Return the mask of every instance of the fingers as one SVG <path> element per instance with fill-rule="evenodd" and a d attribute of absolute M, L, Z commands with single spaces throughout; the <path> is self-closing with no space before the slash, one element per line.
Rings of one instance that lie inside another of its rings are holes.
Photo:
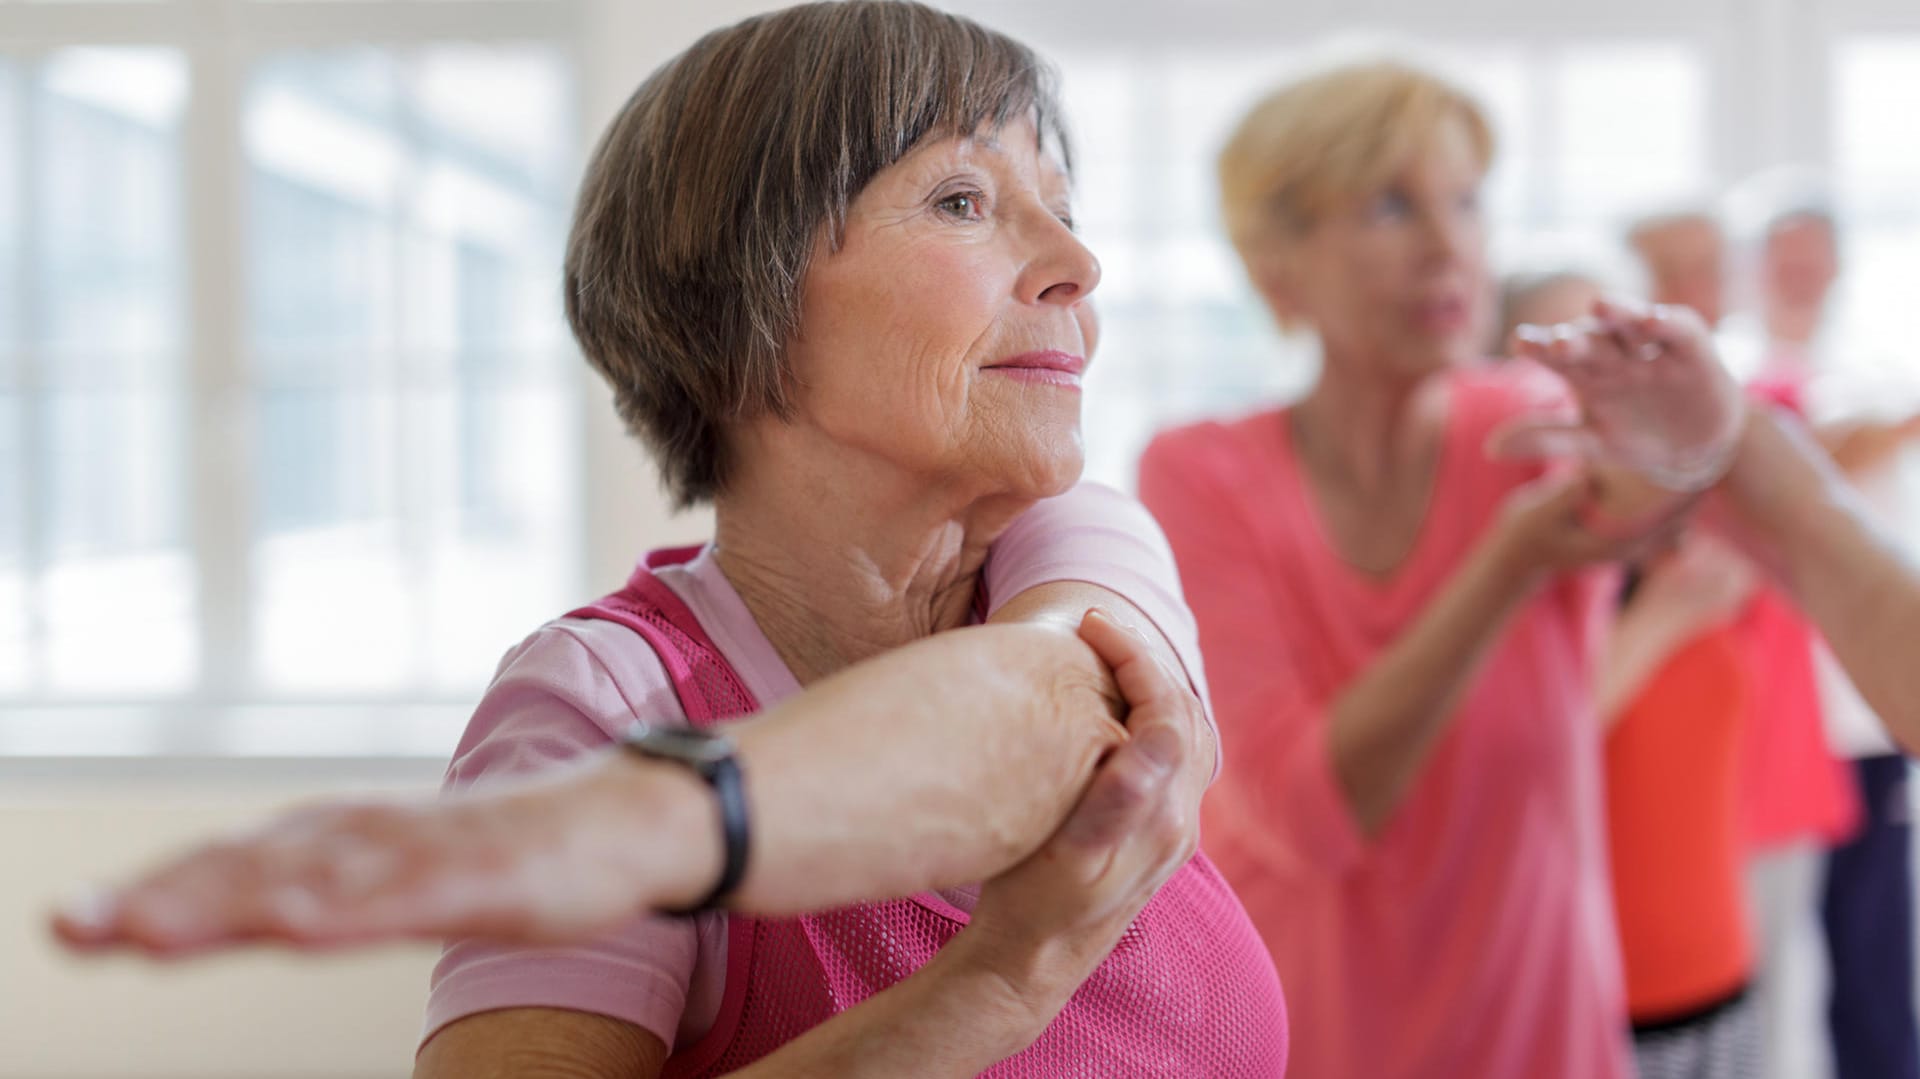
<path fill-rule="evenodd" d="M 1513 356 L 1538 362 L 1564 375 L 1569 375 L 1583 368 L 1591 355 L 1596 325 L 1591 318 L 1553 326 L 1523 325 L 1515 329 L 1509 351 Z"/>
<path fill-rule="evenodd" d="M 1162 809 L 1173 779 L 1186 755 L 1185 740 L 1174 724 L 1154 721 L 1112 752 L 1096 774 L 1087 791 L 1058 832 L 1058 841 L 1087 849 L 1109 848 L 1147 825 Z"/>
<path fill-rule="evenodd" d="M 253 838 L 204 846 L 117 891 L 94 891 L 67 904 L 54 914 L 51 927 L 58 940 L 79 952 L 129 947 L 157 957 L 181 957 L 244 941 L 276 941 L 304 946 L 323 946 L 412 934 L 418 926 L 445 926 L 452 910 L 435 910 L 435 875 L 403 840 L 407 811 L 399 807 L 351 807 L 287 816 Z"/>
<path fill-rule="evenodd" d="M 1111 670 L 1118 686 L 1130 707 L 1135 713 L 1184 698 L 1188 687 L 1162 664 L 1144 635 L 1119 623 L 1107 612 L 1095 607 L 1086 613 L 1079 627 L 1079 635 Z"/>
<path fill-rule="evenodd" d="M 1668 305 L 1650 305 L 1618 296 L 1598 299 L 1590 316 L 1554 326 L 1523 325 L 1517 328 L 1509 347 L 1513 355 L 1534 360 L 1570 377 L 1597 365 L 1598 371 L 1587 370 L 1588 374 L 1604 373 L 1609 361 L 1657 359 L 1667 348 L 1705 348 L 1706 331 L 1698 316 L 1685 308 Z"/>

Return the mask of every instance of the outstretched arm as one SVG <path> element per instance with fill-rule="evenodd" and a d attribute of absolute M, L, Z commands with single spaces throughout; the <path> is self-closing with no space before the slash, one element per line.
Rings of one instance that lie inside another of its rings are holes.
<path fill-rule="evenodd" d="M 75 947 L 132 946 L 170 955 L 260 938 L 332 944 L 402 937 L 484 936 L 529 941 L 584 936 L 642 911 L 692 903 L 719 877 L 722 855 L 717 809 L 707 787 L 679 767 L 610 751 L 543 778 L 428 802 L 333 806 L 293 813 L 249 837 L 205 846 L 139 877 L 131 886 L 61 912 L 55 927 Z M 752 810 L 754 852 L 734 907 L 770 915 L 804 911 L 987 879 L 1033 853 L 1079 798 L 1101 754 L 1126 738 L 1107 671 L 1070 625 L 989 625 L 940 634 L 841 672 L 753 719 L 733 725 Z"/>
<path fill-rule="evenodd" d="M 1726 532 L 1781 582 L 1826 637 L 1836 657 L 1897 740 L 1910 748 L 1920 748 L 1920 677 L 1911 660 L 1911 642 L 1920 639 L 1920 574 L 1876 528 L 1825 454 L 1798 425 L 1759 409 L 1744 408 L 1739 390 L 1719 362 L 1711 336 L 1695 316 L 1681 309 L 1603 302 L 1590 319 L 1551 330 L 1530 327 L 1516 342 L 1516 353 L 1547 364 L 1571 382 L 1586 414 L 1582 429 L 1555 436 L 1524 434 L 1507 441 L 1506 452 L 1579 452 L 1633 463 L 1677 488 L 1700 490 L 1713 485 Z"/>
<path fill-rule="evenodd" d="M 1750 415 L 1731 469 L 1721 489 L 1735 527 L 1730 530 L 1768 566 L 1826 638 L 1836 658 L 1895 739 L 1912 752 L 1920 749 L 1920 670 L 1913 662 L 1914 642 L 1920 641 L 1920 571 L 1904 557 L 1810 437 L 1794 422 L 1757 409 Z"/>

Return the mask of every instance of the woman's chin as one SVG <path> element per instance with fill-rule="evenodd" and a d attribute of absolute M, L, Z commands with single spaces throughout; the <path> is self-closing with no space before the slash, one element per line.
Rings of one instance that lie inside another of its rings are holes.
<path fill-rule="evenodd" d="M 1041 449 L 1025 456 L 1011 471 L 1010 493 L 1022 498 L 1043 499 L 1065 493 L 1079 481 L 1084 470 L 1084 450 L 1076 431 L 1070 449 L 1059 447 Z"/>

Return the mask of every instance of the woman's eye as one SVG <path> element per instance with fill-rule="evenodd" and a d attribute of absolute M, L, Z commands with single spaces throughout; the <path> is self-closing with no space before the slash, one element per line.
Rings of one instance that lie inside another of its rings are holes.
<path fill-rule="evenodd" d="M 952 216 L 969 220 L 979 219 L 982 215 L 982 198 L 975 192 L 962 192 L 944 196 L 937 204 L 938 208 Z"/>
<path fill-rule="evenodd" d="M 1391 191 L 1379 195 L 1368 205 L 1368 215 L 1373 218 L 1383 220 L 1396 220 L 1411 214 L 1411 202 L 1403 193 Z"/>

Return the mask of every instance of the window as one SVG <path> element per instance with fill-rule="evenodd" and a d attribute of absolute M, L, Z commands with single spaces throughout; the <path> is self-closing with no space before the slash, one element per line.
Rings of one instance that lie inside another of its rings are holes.
<path fill-rule="evenodd" d="M 390 717 L 432 702 L 467 707 L 503 650 L 582 591 L 577 365 L 562 318 L 558 265 L 579 161 L 572 5 L 460 1 L 355 5 L 355 40 L 342 41 L 310 0 L 152 1 L 179 18 L 166 30 L 120 6 L 46 9 L 55 44 L 0 48 L 0 712 L 0 752 L 46 743 L 30 731 L 97 725 L 110 753 L 168 744 L 206 748 L 276 744 L 275 736 L 232 727 L 233 714 L 335 702 L 382 705 Z M 98 46 L 153 35 L 165 43 Z"/>
<path fill-rule="evenodd" d="M 406 54 L 368 49 L 272 56 L 248 81 L 242 123 L 247 172 L 249 278 L 246 369 L 259 458 L 251 495 L 252 608 L 258 687 L 269 693 L 471 693 L 500 647 L 553 613 L 568 593 L 574 502 L 562 478 L 576 471 L 567 440 L 570 374 L 557 280 L 570 159 L 565 74 L 549 52 L 447 46 Z"/>
<path fill-rule="evenodd" d="M 0 484 L 8 523 L 0 551 L 1 641 L 0 683 L 13 692 L 115 696 L 180 693 L 192 684 L 198 664 L 194 575 L 186 517 L 185 417 L 180 214 L 180 128 L 188 91 L 187 72 L 179 54 L 164 49 L 68 49 L 4 68 L 5 131 L 16 171 L 6 178 L 7 290 L 1 405 L 7 420 L 0 442 Z"/>
<path fill-rule="evenodd" d="M 1910 325 L 1912 282 L 1920 279 L 1920 35 L 1844 37 L 1834 45 L 1833 166 L 1844 226 L 1843 272 L 1836 301 L 1834 363 L 1845 366 L 1865 390 L 1854 404 L 1874 411 L 1919 408 L 1913 377 L 1915 360 Z"/>

